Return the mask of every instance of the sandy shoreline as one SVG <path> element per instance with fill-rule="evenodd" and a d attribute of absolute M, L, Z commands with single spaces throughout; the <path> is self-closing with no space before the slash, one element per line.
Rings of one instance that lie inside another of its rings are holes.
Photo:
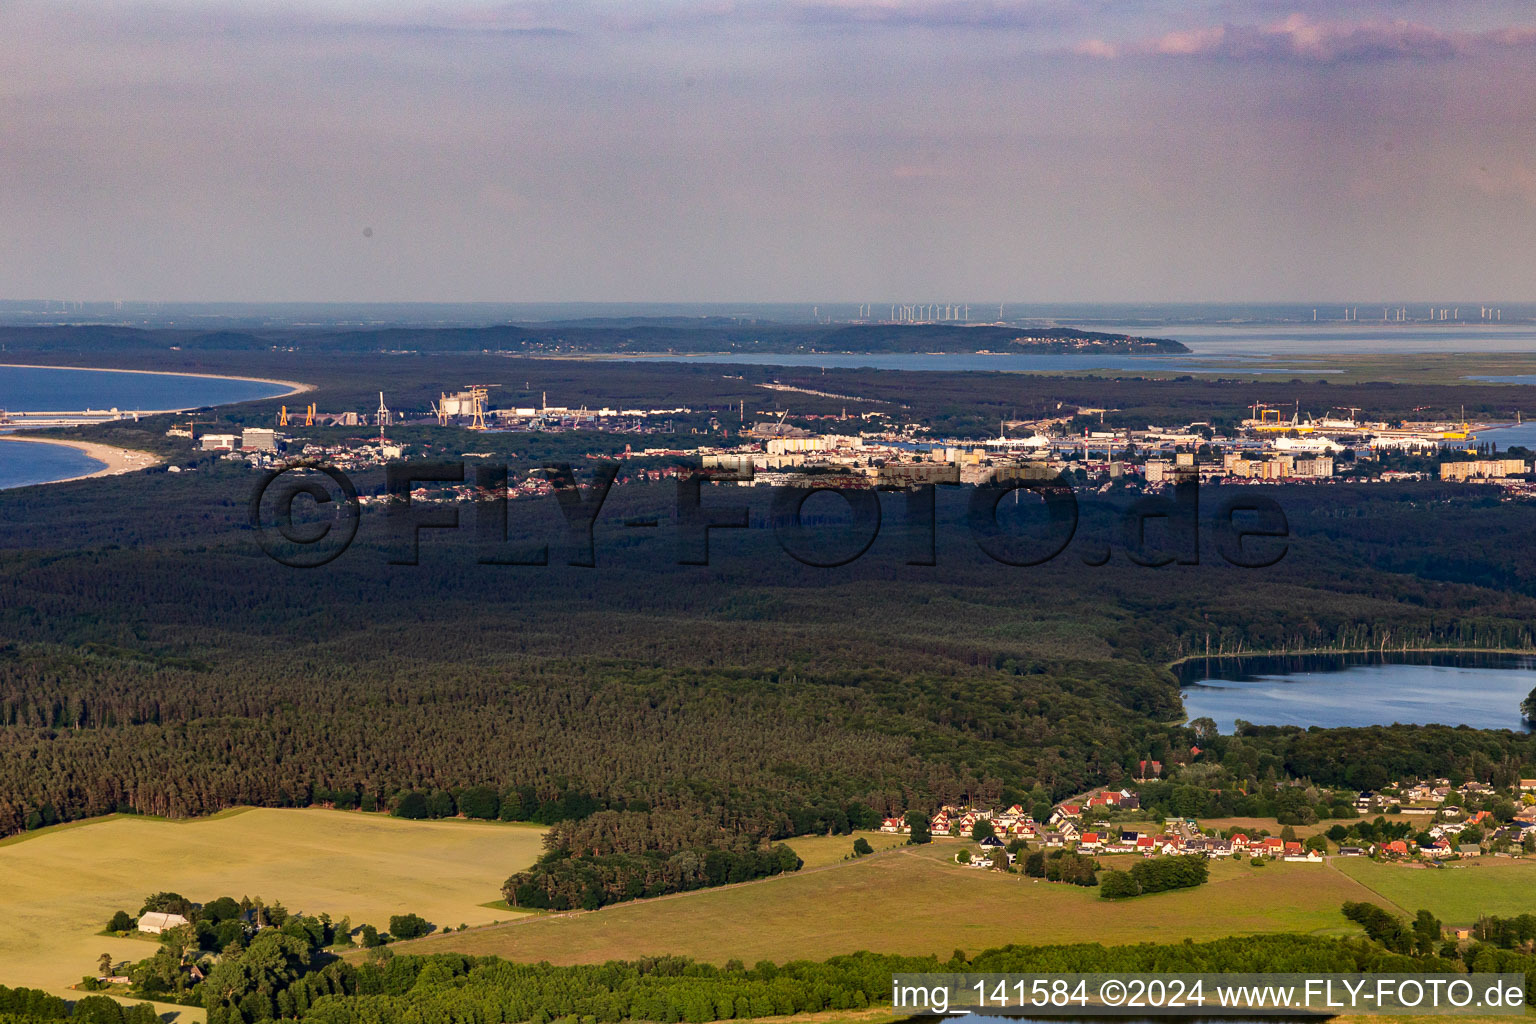
<path fill-rule="evenodd" d="M 109 476 L 138 471 L 158 464 L 162 461 L 159 457 L 145 452 L 115 447 L 99 443 L 27 436 L 15 433 L 0 433 L 0 440 L 40 444 L 50 444 L 73 448 L 105 464 L 103 468 L 97 471 L 68 478 L 41 482 L 51 484 Z"/>
<path fill-rule="evenodd" d="M 289 397 L 313 390 L 313 386 L 302 382 L 268 378 L 256 378 L 228 374 L 202 373 L 183 371 L 134 369 L 114 367 L 75 366 L 71 365 L 23 364 L 0 363 L 0 368 L 8 367 L 15 368 L 127 373 L 186 377 L 219 380 L 233 380 L 269 384 L 290 389 L 286 393 L 253 400 L 267 400 Z M 184 409 L 164 410 L 139 410 L 142 414 L 173 413 L 185 411 Z"/>

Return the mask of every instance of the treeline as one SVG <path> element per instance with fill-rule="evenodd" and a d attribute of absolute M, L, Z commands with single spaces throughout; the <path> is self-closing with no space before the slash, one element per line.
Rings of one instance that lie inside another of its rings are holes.
<path fill-rule="evenodd" d="M 248 976 L 243 983 L 208 994 L 209 1024 L 250 1024 L 269 1019 L 296 1019 L 322 1024 L 417 1024 L 422 1021 L 590 1022 L 703 1022 L 854 1009 L 888 1002 L 893 973 L 1210 972 L 1271 973 L 1448 972 L 1476 969 L 1527 973 L 1529 990 L 1536 990 L 1536 957 L 1478 945 L 1468 958 L 1397 952 L 1367 938 L 1265 935 L 1211 941 L 1121 946 L 1086 944 L 1035 947 L 1009 946 L 949 959 L 856 953 L 819 962 L 708 965 L 673 956 L 591 965 L 514 964 L 498 959 L 447 954 L 374 958 L 367 963 L 333 962 L 273 978 Z"/>
<path fill-rule="evenodd" d="M 1369 937 L 1392 952 L 1426 954 L 1432 953 L 1440 943 L 1442 934 L 1442 923 L 1428 911 L 1420 910 L 1413 922 L 1409 923 L 1380 907 L 1367 902 L 1344 902 L 1342 910 L 1345 917 L 1362 926 Z"/>
<path fill-rule="evenodd" d="M 502 887 L 503 898 L 513 907 L 562 910 L 579 908 L 589 910 L 616 902 L 751 880 L 799 870 L 802 862 L 790 847 L 780 844 L 764 849 L 686 848 L 670 853 L 661 850 L 581 855 L 562 849 L 551 850 L 532 867 L 509 877 Z"/>
<path fill-rule="evenodd" d="M 1435 725 L 1416 726 L 1398 725 L 1323 730 L 1242 724 L 1235 737 L 1221 737 L 1208 755 L 1233 771 L 1238 778 L 1260 776 L 1271 765 L 1288 777 L 1309 779 L 1320 785 L 1373 790 L 1400 779 L 1447 777 L 1456 785 L 1474 780 L 1505 788 L 1515 783 L 1526 766 L 1536 765 L 1536 734 Z"/>
<path fill-rule="evenodd" d="M 1421 963 L 1433 958 L 1453 969 L 1463 969 L 1476 973 L 1522 973 L 1526 975 L 1526 1001 L 1528 1005 L 1536 994 L 1536 916 L 1527 914 L 1512 918 L 1484 917 L 1473 930 L 1473 941 L 1464 945 L 1453 939 L 1443 939 L 1443 924 L 1428 910 L 1419 910 L 1410 922 L 1372 903 L 1345 902 L 1342 909 L 1346 917 L 1362 926 L 1370 940 L 1392 953 L 1415 957 Z"/>
<path fill-rule="evenodd" d="M 541 798 L 536 789 L 528 785 L 510 787 L 499 793 L 493 786 L 470 786 L 456 792 L 440 789 L 429 792 L 410 790 L 397 795 L 390 809 L 394 816 L 412 820 L 448 818 L 461 815 L 471 819 L 533 822 L 540 824 L 548 824 L 587 817 L 605 806 L 598 799 L 577 790 L 565 790 L 549 798 Z M 328 790 L 321 788 L 312 793 L 313 801 L 344 809 L 362 808 L 369 794 L 361 794 L 354 790 Z M 643 800 L 627 801 L 621 797 L 616 800 L 618 810 L 646 811 L 648 807 Z"/>
<path fill-rule="evenodd" d="M 1473 927 L 1473 936 L 1480 941 L 1487 942 L 1501 948 L 1520 948 L 1530 951 L 1536 944 L 1536 914 L 1526 913 L 1512 917 L 1482 916 Z"/>
<path fill-rule="evenodd" d="M 33 1024 L 44 1021 L 71 1021 L 80 1024 L 159 1024 L 159 1018 L 153 1006 L 143 1003 L 126 1006 L 106 996 L 86 996 L 72 1002 L 40 990 L 23 987 L 12 988 L 0 984 L 0 1024 Z"/>

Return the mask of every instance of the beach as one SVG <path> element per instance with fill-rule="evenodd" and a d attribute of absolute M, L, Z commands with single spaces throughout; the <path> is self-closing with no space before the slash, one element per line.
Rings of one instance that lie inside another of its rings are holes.
<path fill-rule="evenodd" d="M 119 448 L 99 443 L 27 436 L 19 433 L 0 433 L 1 440 L 62 446 L 74 449 L 104 464 L 102 469 L 89 473 L 47 482 L 58 483 L 115 475 L 137 471 L 158 464 L 162 461 L 159 457 L 142 451 Z"/>

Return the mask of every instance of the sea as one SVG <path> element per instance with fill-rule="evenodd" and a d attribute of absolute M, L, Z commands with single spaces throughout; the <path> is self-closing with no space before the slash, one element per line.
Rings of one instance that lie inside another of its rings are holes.
<path fill-rule="evenodd" d="M 284 394 L 290 389 L 264 381 L 128 371 L 0 365 L 0 410 L 14 412 L 104 410 L 142 411 L 146 412 L 187 409 L 253 400 Z"/>
<path fill-rule="evenodd" d="M 195 408 L 252 400 L 284 394 L 288 388 L 262 381 L 155 373 L 0 365 L 0 410 L 18 412 L 104 410 L 153 411 Z M 104 468 L 104 464 L 77 450 L 61 446 L 9 441 L 0 433 L 0 490 L 83 476 Z"/>
<path fill-rule="evenodd" d="M 21 487 L 87 475 L 104 468 L 105 464 L 75 449 L 59 445 L 47 445 L 6 440 L 0 434 L 0 489 Z"/>

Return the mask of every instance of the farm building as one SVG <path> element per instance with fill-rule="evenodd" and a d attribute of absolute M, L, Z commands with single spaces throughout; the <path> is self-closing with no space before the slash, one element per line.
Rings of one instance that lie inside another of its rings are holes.
<path fill-rule="evenodd" d="M 179 914 L 160 912 L 148 912 L 141 916 L 137 925 L 138 930 L 150 934 L 158 934 L 173 928 L 191 923 L 186 917 Z"/>

